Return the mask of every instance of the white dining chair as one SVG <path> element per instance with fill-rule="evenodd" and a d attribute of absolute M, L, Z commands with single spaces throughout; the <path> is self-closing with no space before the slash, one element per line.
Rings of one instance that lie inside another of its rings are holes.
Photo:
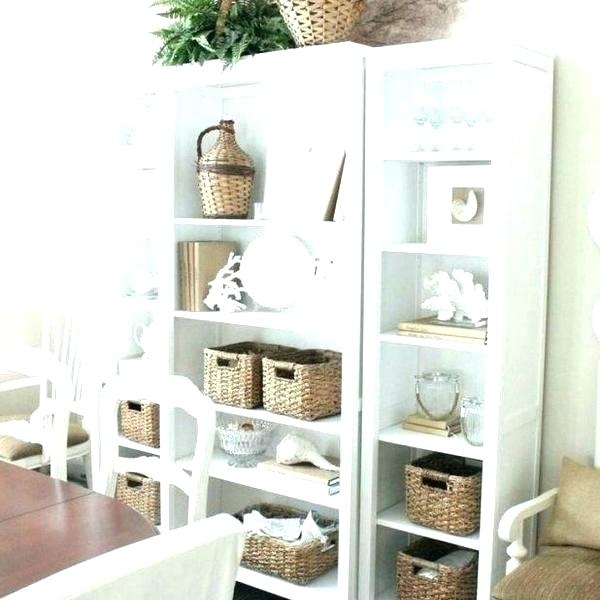
<path fill-rule="evenodd" d="M 4 597 L 4 600 L 208 600 L 232 600 L 236 577 L 242 554 L 245 536 L 242 524 L 229 514 L 219 514 L 111 551 L 68 568 Z"/>
<path fill-rule="evenodd" d="M 10 348 L 0 347 L 0 364 L 7 369 L 35 381 L 49 395 L 40 400 L 39 406 L 29 415 L 11 415 L 0 421 L 0 460 L 30 469 L 38 468 L 49 465 L 51 476 L 67 480 L 66 457 L 70 405 L 73 395 L 73 386 L 66 367 L 48 350 L 35 347 L 10 345 Z"/>
<path fill-rule="evenodd" d="M 120 375 L 109 380 L 103 390 L 101 400 L 101 423 L 102 441 L 99 482 L 95 490 L 114 497 L 118 474 L 131 473 L 141 474 L 159 482 L 163 488 L 160 495 L 168 493 L 171 485 L 180 490 L 188 497 L 187 524 L 206 517 L 209 467 L 213 454 L 216 424 L 216 413 L 212 401 L 202 393 L 188 377 L 174 375 L 133 377 Z M 176 411 L 182 411 L 195 421 L 195 439 L 192 453 L 186 458 L 169 456 L 170 441 L 165 441 L 165 434 L 161 434 L 161 456 L 148 456 L 126 457 L 119 455 L 119 426 L 118 411 L 120 402 L 135 400 L 159 404 L 161 432 L 169 431 L 174 423 Z M 166 529 L 171 527 L 169 515 L 164 515 L 162 526 Z"/>
<path fill-rule="evenodd" d="M 77 459 L 83 460 L 87 485 L 91 487 L 95 468 L 92 462 L 93 454 L 97 455 L 97 404 L 102 385 L 102 370 L 105 365 L 99 365 L 92 352 L 94 340 L 84 326 L 84 319 L 72 310 L 49 308 L 43 311 L 40 349 L 52 355 L 63 367 L 70 382 L 70 397 L 61 399 L 61 410 L 66 410 L 68 419 L 64 461 L 68 462 Z M 17 370 L 12 362 L 11 354 L 18 351 L 18 346 L 12 345 L 0 348 L 6 359 L 0 362 L 0 392 L 36 386 L 38 390 L 38 408 L 32 415 L 21 412 L 1 415 L 0 420 L 9 422 L 34 419 L 54 404 L 54 388 L 46 386 L 47 376 L 42 372 L 33 375 Z M 40 445 L 12 436 L 1 436 L 0 441 L 0 460 L 11 462 L 30 469 L 40 468 L 47 463 L 47 455 L 41 452 Z M 60 469 L 66 480 L 67 474 L 66 467 Z M 58 456 L 62 453 L 62 448 L 57 448 Z"/>

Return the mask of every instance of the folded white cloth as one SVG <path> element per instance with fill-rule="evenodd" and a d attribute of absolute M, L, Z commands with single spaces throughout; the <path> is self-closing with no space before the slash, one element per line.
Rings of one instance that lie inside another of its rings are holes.
<path fill-rule="evenodd" d="M 434 562 L 443 565 L 457 568 L 461 568 L 466 566 L 474 559 L 476 552 L 462 549 L 453 551 L 441 557 Z M 417 572 L 418 577 L 423 577 L 429 579 L 435 579 L 439 573 L 436 569 L 430 568 L 423 568 Z"/>
<path fill-rule="evenodd" d="M 303 544 L 311 541 L 317 539 L 324 545 L 323 550 L 328 549 L 331 545 L 328 535 L 335 529 L 335 525 L 324 527 L 318 526 L 310 510 L 304 519 L 296 517 L 284 518 L 265 518 L 257 509 L 243 515 L 243 524 L 248 534 L 263 535 L 286 541 L 292 543 Z"/>

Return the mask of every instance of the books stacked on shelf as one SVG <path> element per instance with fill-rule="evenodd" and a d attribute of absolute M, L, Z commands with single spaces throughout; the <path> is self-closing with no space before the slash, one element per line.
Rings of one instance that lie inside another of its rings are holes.
<path fill-rule="evenodd" d="M 306 462 L 288 465 L 279 463 L 274 459 L 264 461 L 257 463 L 257 469 L 266 470 L 283 475 L 287 475 L 315 483 L 327 487 L 328 495 L 334 495 L 339 493 L 340 478 L 338 472 L 332 470 L 322 469 Z M 337 459 L 327 457 L 330 463 L 337 464 Z"/>
<path fill-rule="evenodd" d="M 403 429 L 447 437 L 460 433 L 461 430 L 460 417 L 454 417 L 448 420 L 435 420 L 416 414 L 410 414 L 402 423 Z"/>
<path fill-rule="evenodd" d="M 227 264 L 229 254 L 236 251 L 236 244 L 231 242 L 213 241 L 178 241 L 180 307 L 182 311 L 206 311 L 210 310 L 203 302 L 209 291 L 209 282 L 214 280 L 219 270 Z"/>
<path fill-rule="evenodd" d="M 448 321 L 442 321 L 432 316 L 409 321 L 402 321 L 398 323 L 396 333 L 403 336 L 458 341 L 468 343 L 483 344 L 487 343 L 487 319 L 483 319 L 475 323 Z"/>

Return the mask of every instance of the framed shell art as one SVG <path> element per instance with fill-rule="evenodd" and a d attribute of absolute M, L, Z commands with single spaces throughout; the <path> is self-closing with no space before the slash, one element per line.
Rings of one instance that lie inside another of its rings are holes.
<path fill-rule="evenodd" d="M 489 165 L 433 165 L 427 168 L 425 196 L 426 238 L 428 243 L 445 242 L 480 242 L 484 240 L 489 210 Z"/>

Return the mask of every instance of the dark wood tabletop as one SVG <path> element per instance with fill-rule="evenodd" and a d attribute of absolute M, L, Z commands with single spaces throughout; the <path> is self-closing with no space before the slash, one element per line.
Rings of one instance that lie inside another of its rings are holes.
<path fill-rule="evenodd" d="M 156 528 L 137 512 L 117 500 L 94 492 L 78 485 L 57 480 L 42 474 L 5 463 L 0 462 L 0 597 L 77 563 L 111 550 L 157 534 Z"/>

